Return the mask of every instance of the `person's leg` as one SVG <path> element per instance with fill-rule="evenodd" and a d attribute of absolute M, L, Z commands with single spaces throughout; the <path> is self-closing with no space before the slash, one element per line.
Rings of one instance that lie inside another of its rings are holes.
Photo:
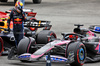
<path fill-rule="evenodd" d="M 24 32 L 23 34 L 23 30 L 24 29 L 20 30 L 20 34 L 18 36 L 18 45 L 20 41 L 22 38 L 23 40 Z"/>
<path fill-rule="evenodd" d="M 8 59 L 13 59 L 13 57 L 15 54 L 16 52 L 17 54 L 17 48 L 18 44 L 17 40 L 18 42 L 18 35 L 16 30 L 13 30 L 13 32 L 15 39 L 15 46 L 11 47 L 11 49 L 9 49 L 8 54 Z"/>
<path fill-rule="evenodd" d="M 16 48 L 18 45 L 18 35 L 16 31 L 14 31 L 15 43 Z"/>

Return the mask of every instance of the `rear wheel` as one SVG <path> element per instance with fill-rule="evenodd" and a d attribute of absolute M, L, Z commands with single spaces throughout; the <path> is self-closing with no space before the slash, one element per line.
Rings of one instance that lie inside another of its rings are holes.
<path fill-rule="evenodd" d="M 9 0 L 0 0 L 0 2 L 7 2 Z"/>
<path fill-rule="evenodd" d="M 42 0 L 33 0 L 33 3 L 38 4 L 40 4 Z"/>
<path fill-rule="evenodd" d="M 52 40 L 56 39 L 57 38 L 55 33 L 52 31 L 48 30 L 45 30 L 41 31 L 39 34 L 38 32 L 36 43 L 39 44 L 45 44 Z M 49 36 L 51 37 L 48 37 Z"/>
<path fill-rule="evenodd" d="M 70 53 L 71 54 L 73 50 L 74 56 L 74 62 L 70 63 L 71 66 L 82 66 L 84 64 L 86 57 L 86 50 L 84 44 L 83 44 L 79 42 L 74 42 L 76 43 L 73 43 L 68 46 L 67 55 L 68 57 Z"/>

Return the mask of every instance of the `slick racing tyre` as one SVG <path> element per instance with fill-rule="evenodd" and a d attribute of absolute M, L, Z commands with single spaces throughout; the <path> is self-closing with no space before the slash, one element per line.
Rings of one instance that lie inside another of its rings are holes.
<path fill-rule="evenodd" d="M 38 4 L 40 4 L 42 0 L 33 0 L 33 3 Z"/>
<path fill-rule="evenodd" d="M 37 36 L 36 40 L 37 38 L 36 43 L 39 44 L 45 44 L 52 40 L 55 40 L 57 38 L 55 33 L 52 31 L 48 30 L 44 30 L 42 31 L 37 34 Z M 51 37 L 48 37 L 49 36 Z"/>
<path fill-rule="evenodd" d="M 69 59 L 70 59 L 71 54 L 72 55 L 74 56 L 73 59 L 74 59 L 72 63 L 69 64 L 72 66 L 82 66 L 84 64 L 86 57 L 86 49 L 84 45 L 85 44 L 83 44 L 80 42 L 75 42 L 71 43 L 68 47 L 67 52 L 67 54 L 66 54 Z M 71 59 L 72 59 L 72 58 L 71 57 Z M 70 60 L 70 61 L 71 61 L 72 60 Z"/>
<path fill-rule="evenodd" d="M 0 2 L 7 2 L 9 0 L 0 0 Z"/>
<path fill-rule="evenodd" d="M 1 37 L 0 38 L 0 56 L 1 56 L 3 49 L 3 41 Z"/>
<path fill-rule="evenodd" d="M 35 39 L 30 37 L 28 38 L 26 37 L 24 38 L 19 42 L 18 47 L 18 55 L 20 55 L 24 53 L 34 53 L 36 50 L 36 48 L 34 48 L 35 44 Z"/>

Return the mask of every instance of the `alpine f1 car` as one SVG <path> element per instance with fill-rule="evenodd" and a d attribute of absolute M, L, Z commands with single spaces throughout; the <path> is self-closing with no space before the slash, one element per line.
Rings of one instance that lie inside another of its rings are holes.
<path fill-rule="evenodd" d="M 79 24 L 78 24 L 74 25 L 78 27 L 76 28 L 74 28 L 73 33 L 62 33 L 63 37 L 63 39 L 61 40 L 57 39 L 53 41 L 52 40 L 51 38 L 51 42 L 50 42 L 46 44 L 35 44 L 35 40 L 34 38 L 30 38 L 30 41 L 29 38 L 25 38 L 21 40 L 18 46 L 18 54 L 13 56 L 12 60 L 13 59 L 17 59 L 24 62 L 25 61 L 38 61 L 47 60 L 48 55 L 46 54 L 51 53 L 50 58 L 51 56 L 51 61 L 53 62 L 57 61 L 55 62 L 59 62 L 62 61 L 68 63 L 72 66 L 81 66 L 85 63 L 83 62 L 92 62 L 99 61 L 100 59 L 100 38 L 95 36 L 97 35 L 96 34 L 92 32 L 93 30 L 97 30 L 96 29 L 90 26 L 89 29 L 80 28 L 80 26 L 84 26 Z M 91 27 L 91 31 L 90 30 Z M 49 35 L 48 37 L 50 37 Z"/>
<path fill-rule="evenodd" d="M 58 39 L 56 39 L 52 38 L 53 36 L 48 35 L 44 37 L 46 37 L 51 38 L 50 41 L 49 43 L 41 43 L 35 44 L 36 40 L 35 39 L 31 37 L 27 38 L 27 37 L 22 39 L 19 43 L 18 46 L 17 50 L 17 54 L 12 54 L 12 58 L 11 56 L 10 60 L 13 59 L 13 60 L 15 59 L 19 60 L 23 62 L 30 61 L 43 61 L 47 60 L 48 55 L 46 54 L 50 53 L 52 55 L 50 55 L 52 63 L 53 62 L 64 62 L 68 63 L 72 66 L 82 66 L 84 64 L 86 57 L 86 50 L 85 45 L 80 41 L 82 40 L 79 40 L 75 39 L 77 40 L 72 40 L 68 39 L 70 40 L 63 38 L 62 40 Z M 70 33 L 66 34 L 67 33 L 62 33 L 63 37 L 68 37 L 66 36 L 73 35 L 74 35 L 78 37 L 78 39 L 81 39 L 82 36 L 83 38 L 83 36 L 79 34 L 75 34 L 71 33 L 71 35 Z M 40 41 L 44 42 L 42 37 Z"/>

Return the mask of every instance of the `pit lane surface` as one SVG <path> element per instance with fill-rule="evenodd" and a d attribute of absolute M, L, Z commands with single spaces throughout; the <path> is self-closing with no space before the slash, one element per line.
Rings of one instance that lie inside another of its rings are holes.
<path fill-rule="evenodd" d="M 34 9 L 35 12 L 37 12 L 37 14 L 36 18 L 40 20 L 47 20 L 51 21 L 51 23 L 53 26 L 51 30 L 55 31 L 56 35 L 57 33 L 58 38 L 62 38 L 61 33 L 62 32 L 72 32 L 74 27 L 74 24 L 82 24 L 86 25 L 84 27 L 88 28 L 90 24 L 91 25 L 95 24 L 100 25 L 100 0 L 43 0 L 41 4 L 33 4 L 31 0 L 24 0 L 26 1 L 25 8 L 32 9 Z M 45 62 L 41 62 L 27 63 L 21 63 L 20 61 L 14 60 L 7 60 L 7 56 L 1 56 L 0 59 L 0 66 L 44 66 L 46 65 Z M 2 11 L 9 10 L 9 9 L 14 7 L 13 4 L 13 0 L 9 0 L 8 3 L 0 3 L 0 11 Z M 95 62 L 97 63 L 87 63 L 83 65 L 85 66 L 100 66 L 100 62 Z M 52 63 L 52 66 L 68 66 L 70 65 L 66 65 L 65 63 Z"/>

